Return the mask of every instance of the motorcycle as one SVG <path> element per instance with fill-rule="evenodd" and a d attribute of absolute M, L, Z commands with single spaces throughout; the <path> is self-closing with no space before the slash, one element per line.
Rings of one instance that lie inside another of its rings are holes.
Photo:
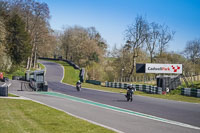
<path fill-rule="evenodd" d="M 77 84 L 76 87 L 77 91 L 81 91 L 81 84 Z"/>
<path fill-rule="evenodd" d="M 128 90 L 126 95 L 125 96 L 127 99 L 127 101 L 131 101 L 132 102 L 133 93 L 133 89 L 129 90 Z"/>

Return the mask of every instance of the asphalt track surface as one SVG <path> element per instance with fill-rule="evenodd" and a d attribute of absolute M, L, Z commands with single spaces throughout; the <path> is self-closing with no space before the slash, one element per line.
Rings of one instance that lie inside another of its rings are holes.
<path fill-rule="evenodd" d="M 168 100 L 158 99 L 140 96 L 134 96 L 133 101 L 134 102 L 127 102 L 124 96 L 124 94 L 108 93 L 83 88 L 81 92 L 80 93 L 76 91 L 75 87 L 68 85 L 60 83 L 62 79 L 63 75 L 63 70 L 61 66 L 60 68 L 60 65 L 54 63 L 42 61 L 41 63 L 43 63 L 46 67 L 47 68 L 46 79 L 48 82 L 49 87 L 54 91 L 86 99 L 114 106 L 143 113 L 160 117 L 168 119 L 185 123 L 196 126 L 200 126 L 200 105 L 198 104 L 193 104 L 189 103 L 172 101 Z"/>
<path fill-rule="evenodd" d="M 82 88 L 82 92 L 77 92 L 74 86 L 61 83 L 63 75 L 63 68 L 58 64 L 50 62 L 44 61 L 39 61 L 45 65 L 47 71 L 45 77 L 45 81 L 47 79 L 50 90 L 54 92 L 57 92 L 71 96 L 96 102 L 116 107 L 123 109 L 155 116 L 161 118 L 174 121 L 179 122 L 193 126 L 199 129 L 189 128 L 184 126 L 178 126 L 175 124 L 170 124 L 163 122 L 153 120 L 128 114 L 129 113 L 120 113 L 122 112 L 92 106 L 88 104 L 70 100 L 67 98 L 65 99 L 52 96 L 34 94 L 34 95 L 27 92 L 14 92 L 23 96 L 28 97 L 34 100 L 39 101 L 48 105 L 62 110 L 74 115 L 88 120 L 94 122 L 116 129 L 117 131 L 128 132 L 143 132 L 147 133 L 149 132 L 160 133 L 158 132 L 167 133 L 177 132 L 184 133 L 200 133 L 200 104 L 196 104 L 183 102 L 178 102 L 169 100 L 165 100 L 140 96 L 134 96 L 133 102 L 127 102 L 123 94 L 111 93 Z"/>

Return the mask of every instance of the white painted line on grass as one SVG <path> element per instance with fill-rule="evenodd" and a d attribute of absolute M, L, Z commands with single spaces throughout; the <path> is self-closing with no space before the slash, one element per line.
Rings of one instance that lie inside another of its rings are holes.
<path fill-rule="evenodd" d="M 11 99 L 15 99 L 28 100 L 32 100 L 30 98 L 24 97 L 19 95 L 12 92 L 9 94 L 12 94 L 17 96 L 19 97 L 8 97 L 8 100 L 10 98 Z"/>
<path fill-rule="evenodd" d="M 1 86 L 3 87 L 7 84 L 5 83 Z"/>
<path fill-rule="evenodd" d="M 8 86 L 9 87 L 13 84 L 11 83 L 9 83 Z"/>
<path fill-rule="evenodd" d="M 23 96 L 17 97 L 10 97 L 0 96 L 0 98 L 5 99 L 15 99 L 19 100 L 17 99 L 22 100 L 31 100 L 29 98 L 21 97 Z"/>
<path fill-rule="evenodd" d="M 10 87 L 12 83 L 8 82 L 10 83 L 6 86 Z M 7 84 L 5 83 L 1 86 L 3 87 Z"/>

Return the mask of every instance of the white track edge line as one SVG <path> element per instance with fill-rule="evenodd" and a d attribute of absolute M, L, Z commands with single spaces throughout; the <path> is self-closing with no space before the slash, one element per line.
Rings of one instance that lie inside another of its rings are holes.
<path fill-rule="evenodd" d="M 144 113 L 137 112 L 135 111 L 131 111 L 133 112 L 145 115 L 147 116 L 143 116 L 139 115 L 126 112 L 112 109 L 104 107 L 98 106 L 93 104 L 89 104 L 90 105 L 106 109 L 111 110 L 118 112 L 125 113 L 139 117 L 140 117 L 156 121 L 159 121 L 163 123 L 167 123 L 172 125 L 181 126 L 181 127 L 193 129 L 200 130 L 200 127 L 198 127 L 187 124 L 176 121 L 171 120 L 155 116 L 146 114 Z M 116 108 L 125 110 L 130 111 L 132 110 L 125 109 L 118 107 L 117 107 L 110 105 L 97 102 L 96 102 L 82 98 L 77 97 L 61 93 L 57 92 L 55 92 L 63 95 L 66 95 L 72 97 L 81 99 L 92 102 L 101 104 Z M 69 100 L 78 102 L 83 103 L 89 105 L 87 104 L 89 103 L 85 103 L 80 101 L 69 99 Z M 149 118 L 151 117 L 156 117 L 154 118 Z M 53 97 L 57 97 L 59 96 L 55 96 Z M 158 120 L 161 119 L 163 119 L 163 120 Z M 59 97 L 62 98 L 64 97 Z M 164 120 L 165 120 L 166 121 L 162 121 Z M 156 119 L 157 117 L 158 119 Z"/>
<path fill-rule="evenodd" d="M 66 111 L 52 106 L 41 102 L 36 100 L 34 100 L 30 98 L 29 98 L 22 96 L 25 98 L 40 104 L 45 105 L 49 107 L 53 108 L 60 111 L 65 112 L 65 113 L 75 117 L 89 122 L 93 124 L 98 125 L 102 127 L 106 128 L 119 133 L 125 133 L 121 131 L 108 126 L 95 122 L 85 118 L 72 114 Z"/>

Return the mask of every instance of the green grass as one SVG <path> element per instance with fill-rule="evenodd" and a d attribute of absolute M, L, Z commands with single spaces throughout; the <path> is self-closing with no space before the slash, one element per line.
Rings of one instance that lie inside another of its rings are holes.
<path fill-rule="evenodd" d="M 100 90 L 113 92 L 118 93 L 126 93 L 126 90 L 125 89 L 115 88 L 106 87 L 98 85 L 95 85 L 87 83 L 83 83 L 82 86 L 82 87 L 95 89 Z"/>
<path fill-rule="evenodd" d="M 149 94 L 144 92 L 138 91 L 135 92 L 135 95 L 147 96 L 149 97 L 165 99 L 172 100 L 187 102 L 198 103 L 200 103 L 200 98 L 185 96 L 181 95 L 181 88 L 185 87 L 184 83 L 182 86 L 181 86 L 177 89 L 172 91 L 168 94 L 164 95 L 154 94 Z M 73 85 L 75 85 L 75 84 L 79 78 L 79 70 L 75 70 L 75 69 L 65 62 L 59 61 L 53 61 L 60 64 L 64 66 L 65 70 L 65 74 L 63 82 L 66 83 Z M 120 93 L 126 93 L 126 91 L 125 89 L 113 88 L 106 87 L 98 85 L 95 85 L 87 83 L 83 83 L 82 86 L 82 87 L 94 89 L 100 90 L 113 92 Z M 195 87 L 196 86 L 200 86 L 200 82 L 194 82 Z"/>
<path fill-rule="evenodd" d="M 131 84 L 136 84 L 149 85 L 156 86 L 156 83 L 152 83 L 144 82 L 131 82 Z M 130 83 L 130 82 L 129 81 L 129 83 Z"/>
<path fill-rule="evenodd" d="M 42 70 L 46 68 L 45 67 L 43 64 L 39 63 L 38 63 L 40 68 L 41 68 Z"/>
<path fill-rule="evenodd" d="M 9 77 L 7 78 L 12 79 L 12 76 L 25 76 L 26 69 L 24 68 L 20 68 L 14 72 L 11 73 L 7 72 L 3 72 L 4 76 L 5 77 Z"/>
<path fill-rule="evenodd" d="M 4 132 L 11 133 L 98 133 L 96 132 L 103 133 L 110 133 L 114 131 L 112 131 L 107 129 L 90 123 L 80 119 L 70 116 L 65 113 L 38 103 L 37 103 L 30 101 L 24 100 L 4 99 L 0 99 L 0 106 L 1 104 L 0 113 L 0 133 L 6 133 Z"/>
<path fill-rule="evenodd" d="M 187 87 L 185 83 L 183 83 L 181 87 L 184 88 L 192 88 L 200 89 L 200 81 L 193 81 L 195 82 L 190 82 L 188 83 L 188 87 Z"/>
<path fill-rule="evenodd" d="M 148 94 L 144 92 L 138 91 L 136 91 L 136 95 L 146 96 L 156 98 L 158 98 L 172 100 L 186 102 L 196 103 L 200 103 L 200 98 L 185 96 L 175 93 L 173 95 L 173 90 L 171 93 L 164 95 L 152 94 Z M 177 91 L 176 89 L 175 91 Z"/>
<path fill-rule="evenodd" d="M 65 83 L 73 85 L 76 85 L 76 83 L 79 79 L 79 75 L 80 71 L 81 70 L 75 69 L 67 63 L 62 61 L 53 61 L 53 62 L 61 64 L 63 67 L 64 65 L 64 73 L 65 71 L 64 76 L 65 74 L 63 81 Z"/>
<path fill-rule="evenodd" d="M 26 70 L 25 68 L 21 67 L 19 68 L 15 71 L 10 73 L 11 72 L 3 72 L 4 76 L 5 77 L 9 77 L 7 78 L 12 79 L 12 76 L 25 76 Z M 38 63 L 41 69 L 45 69 L 45 66 L 42 64 Z M 38 70 L 36 69 L 35 69 L 31 68 L 31 71 Z"/>
<path fill-rule="evenodd" d="M 13 94 L 8 93 L 8 97 L 20 97 Z"/>

